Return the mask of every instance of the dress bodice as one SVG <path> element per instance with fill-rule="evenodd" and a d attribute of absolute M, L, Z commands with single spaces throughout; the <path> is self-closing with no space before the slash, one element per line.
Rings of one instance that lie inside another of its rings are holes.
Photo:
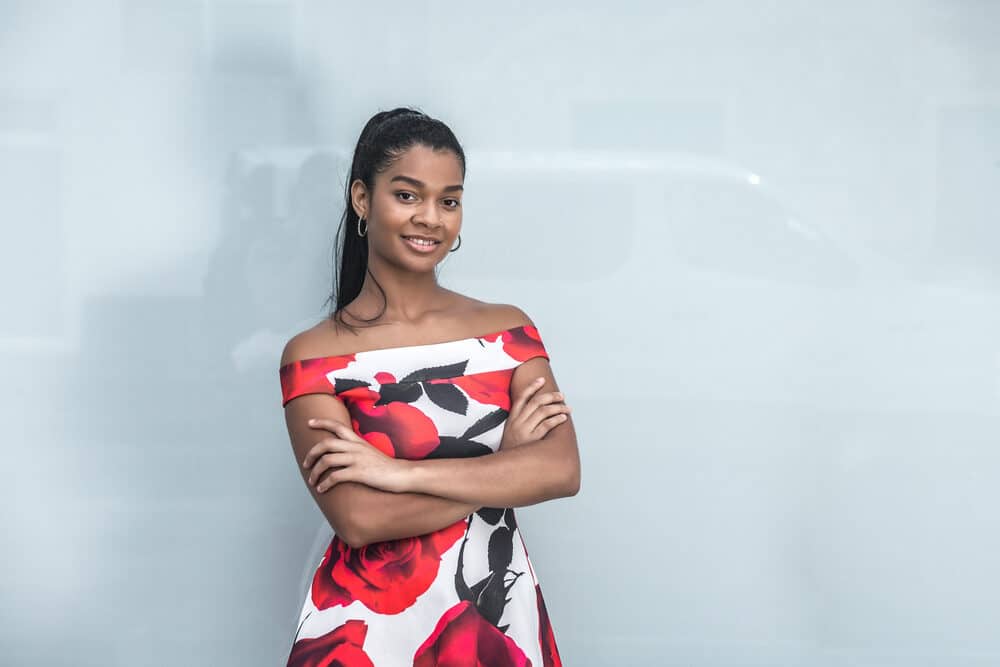
<path fill-rule="evenodd" d="M 510 407 L 510 382 L 515 368 L 528 359 L 535 357 L 549 358 L 536 327 L 532 325 L 520 325 L 499 331 L 451 341 L 376 349 L 346 354 L 309 358 L 290 362 L 280 368 L 282 405 L 303 394 L 326 393 L 342 399 L 349 412 L 356 432 L 387 455 L 410 459 L 475 456 L 496 451 Z"/>

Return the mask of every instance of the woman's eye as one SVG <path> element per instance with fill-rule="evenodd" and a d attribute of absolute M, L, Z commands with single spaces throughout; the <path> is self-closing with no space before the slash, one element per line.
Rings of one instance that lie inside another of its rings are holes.
<path fill-rule="evenodd" d="M 454 202 L 454 206 L 451 206 L 451 208 L 456 208 L 460 206 L 460 204 L 459 200 L 455 199 L 450 199 L 445 201 Z"/>
<path fill-rule="evenodd" d="M 398 191 L 397 196 L 403 195 L 407 195 L 412 196 L 412 193 L 404 192 L 399 192 Z M 404 200 L 407 201 L 411 201 L 409 200 Z"/>

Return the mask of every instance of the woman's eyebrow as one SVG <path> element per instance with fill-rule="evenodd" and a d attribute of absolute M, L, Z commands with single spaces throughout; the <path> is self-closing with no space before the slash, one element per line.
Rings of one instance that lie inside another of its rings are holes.
<path fill-rule="evenodd" d="M 421 181 L 417 179 L 403 175 L 396 175 L 390 179 L 390 182 L 400 181 L 407 182 L 417 187 L 422 188 L 426 185 Z M 453 191 L 464 191 L 463 185 L 459 184 L 455 185 L 450 185 L 442 189 L 444 192 Z"/>

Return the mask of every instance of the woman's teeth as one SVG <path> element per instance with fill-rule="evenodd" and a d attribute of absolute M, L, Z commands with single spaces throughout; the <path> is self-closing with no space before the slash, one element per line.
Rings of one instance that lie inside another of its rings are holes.
<path fill-rule="evenodd" d="M 403 237 L 406 239 L 417 244 L 430 246 L 431 245 L 435 245 L 438 243 L 435 241 L 425 240 L 413 237 Z"/>

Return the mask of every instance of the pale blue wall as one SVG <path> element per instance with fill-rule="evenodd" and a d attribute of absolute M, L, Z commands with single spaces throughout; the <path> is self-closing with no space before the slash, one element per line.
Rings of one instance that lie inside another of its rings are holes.
<path fill-rule="evenodd" d="M 0 570 L 0 663 L 7 665 L 284 665 L 307 580 L 329 530 L 300 480 L 287 440 L 276 371 L 283 340 L 321 316 L 330 281 L 329 255 L 342 195 L 343 160 L 368 116 L 380 109 L 412 104 L 452 125 L 468 153 L 463 245 L 440 274 L 447 286 L 481 299 L 519 304 L 539 326 L 576 422 L 584 472 L 580 495 L 519 511 L 565 665 L 798 666 L 996 665 L 1000 660 L 1000 219 L 1000 4 L 974 1 L 524 3 L 125 0 L 81 3 L 1 0 L 0 10 L 0 304 L 3 566 Z"/>

